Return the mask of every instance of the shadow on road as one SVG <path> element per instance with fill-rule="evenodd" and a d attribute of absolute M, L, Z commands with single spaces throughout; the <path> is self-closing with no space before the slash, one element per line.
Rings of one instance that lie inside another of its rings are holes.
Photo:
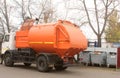
<path fill-rule="evenodd" d="M 13 67 L 9 67 L 9 68 L 16 69 L 24 70 L 33 71 L 39 72 L 36 67 L 36 65 L 34 63 L 33 65 L 28 67 L 23 64 L 15 64 Z M 61 71 L 57 71 L 53 68 L 54 69 L 48 72 L 45 72 L 45 73 L 49 73 L 53 74 L 51 73 L 62 74 L 64 75 L 65 74 L 70 74 L 77 73 L 75 72 L 71 70 L 70 71 L 71 67 L 69 67 L 65 70 Z M 43 71 L 39 73 L 44 73 Z"/>

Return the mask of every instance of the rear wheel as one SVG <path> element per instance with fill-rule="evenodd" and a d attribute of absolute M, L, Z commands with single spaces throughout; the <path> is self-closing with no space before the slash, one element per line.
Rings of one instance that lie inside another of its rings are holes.
<path fill-rule="evenodd" d="M 48 67 L 47 59 L 43 56 L 39 56 L 37 59 L 37 69 L 41 72 L 47 72 L 51 69 Z"/>
<path fill-rule="evenodd" d="M 24 63 L 25 66 L 31 66 L 31 63 Z"/>
<path fill-rule="evenodd" d="M 11 67 L 15 64 L 14 63 L 12 60 L 12 55 L 10 53 L 6 53 L 4 58 L 4 62 L 6 66 L 9 66 Z"/>

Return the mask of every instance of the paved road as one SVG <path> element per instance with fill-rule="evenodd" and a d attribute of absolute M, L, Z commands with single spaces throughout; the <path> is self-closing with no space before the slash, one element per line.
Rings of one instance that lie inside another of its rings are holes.
<path fill-rule="evenodd" d="M 67 70 L 63 71 L 56 71 L 54 70 L 48 73 L 46 73 L 38 72 L 35 66 L 35 65 L 30 66 L 32 67 L 25 67 L 25 66 L 21 64 L 17 64 L 13 67 L 7 67 L 3 65 L 0 65 L 0 78 L 120 78 L 120 72 L 119 70 L 117 71 L 116 72 L 114 68 L 111 68 L 107 69 L 109 68 L 94 67 L 76 66 L 78 67 L 69 67 Z"/>

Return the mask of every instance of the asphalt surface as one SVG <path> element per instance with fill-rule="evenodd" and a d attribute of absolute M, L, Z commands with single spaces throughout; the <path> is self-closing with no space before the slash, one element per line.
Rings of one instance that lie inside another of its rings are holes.
<path fill-rule="evenodd" d="M 96 67 L 88 66 L 90 67 L 82 66 L 78 66 L 70 67 L 64 71 L 59 71 L 53 70 L 50 72 L 45 73 L 41 72 L 38 72 L 35 65 L 29 66 L 31 67 L 26 67 L 22 64 L 15 64 L 15 66 L 13 67 L 7 67 L 3 65 L 0 65 L 0 78 L 120 78 L 120 71 L 118 68 L 117 72 L 115 68 L 112 68 L 100 67 Z"/>

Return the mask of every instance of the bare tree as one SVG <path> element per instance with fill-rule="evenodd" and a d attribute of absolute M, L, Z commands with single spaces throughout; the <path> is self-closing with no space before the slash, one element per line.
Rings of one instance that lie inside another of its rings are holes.
<path fill-rule="evenodd" d="M 9 14 L 9 11 L 7 11 L 11 9 L 8 9 L 8 6 L 6 0 L 2 1 L 4 2 L 1 1 L 0 11 L 1 15 L 1 20 L 0 21 L 4 29 L 4 24 L 7 28 L 8 34 L 10 31 L 10 18 L 8 14 Z M 4 30 L 4 32 L 5 32 L 5 31 Z"/>
<path fill-rule="evenodd" d="M 32 15 L 30 7 L 31 3 L 30 5 L 31 1 L 32 0 L 29 0 L 28 3 L 28 11 L 31 18 L 32 18 Z"/>
<path fill-rule="evenodd" d="M 101 11 L 101 10 L 97 8 L 99 7 L 97 3 L 98 0 L 94 0 L 93 3 L 94 1 L 94 6 L 93 10 L 94 8 L 95 19 L 96 23 L 95 21 L 97 27 L 97 31 L 94 26 L 96 25 L 92 23 L 93 16 L 91 19 L 89 11 L 90 9 L 87 8 L 86 0 L 81 0 L 84 6 L 85 11 L 87 16 L 87 18 L 89 25 L 97 37 L 98 43 L 98 47 L 101 47 L 101 37 L 104 32 L 106 25 L 107 27 L 107 22 L 109 15 L 113 12 L 114 8 L 118 6 L 118 4 L 117 4 L 114 6 L 112 6 L 115 1 L 116 0 L 101 0 L 101 4 L 103 4 L 104 5 L 102 10 L 104 12 L 101 12 Z M 102 24 L 101 23 L 100 21 L 102 20 L 100 17 L 100 15 L 101 17 L 100 12 L 102 13 L 102 16 L 103 18 L 104 16 Z M 109 9 L 112 8 L 112 10 Z"/>
<path fill-rule="evenodd" d="M 69 11 L 70 10 L 68 4 L 69 0 L 63 0 L 65 9 L 66 9 L 65 15 L 64 19 L 67 19 Z"/>
<path fill-rule="evenodd" d="M 3 22 L 3 21 L 0 17 L 0 25 L 2 28 L 2 32 L 0 33 L 5 34 L 5 28 Z"/>
<path fill-rule="evenodd" d="M 22 16 L 23 21 L 27 15 L 28 16 L 31 18 L 38 18 L 40 22 L 46 22 L 44 23 L 51 21 L 51 19 L 53 16 L 54 10 L 53 12 L 52 1 L 50 0 L 39 0 L 35 1 L 29 0 L 23 0 L 17 1 L 19 0 L 14 0 L 14 2 L 18 5 L 16 6 L 20 6 L 17 8 L 21 9 L 19 13 L 21 14 L 19 14 L 21 18 Z"/>
<path fill-rule="evenodd" d="M 53 6 L 52 5 L 52 1 L 50 0 L 44 0 L 41 5 L 43 5 L 41 7 L 42 9 L 40 14 L 39 15 L 39 19 L 42 18 L 44 23 L 51 22 L 53 19 L 54 21 L 54 16 L 53 15 L 55 11 L 54 10 Z"/>
<path fill-rule="evenodd" d="M 24 22 L 25 18 L 26 13 L 27 15 L 27 9 L 26 11 L 27 5 L 25 5 L 26 3 L 25 4 L 26 0 L 21 0 L 17 1 L 19 0 L 14 0 L 15 5 L 16 4 L 15 8 L 18 9 L 20 9 L 20 11 L 18 11 L 20 16 L 20 19 L 21 17 Z M 30 3 L 31 0 L 29 0 L 29 4 Z M 29 6 L 30 6 L 31 5 L 29 5 Z"/>

